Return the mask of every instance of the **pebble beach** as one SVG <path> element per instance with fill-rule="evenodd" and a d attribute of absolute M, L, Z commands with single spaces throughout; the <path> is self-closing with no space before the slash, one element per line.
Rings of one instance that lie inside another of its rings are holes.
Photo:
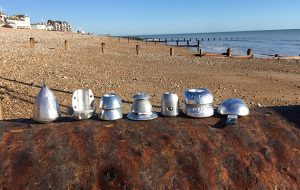
<path fill-rule="evenodd" d="M 232 97 L 242 98 L 251 107 L 262 107 L 296 105 L 300 105 L 300 60 L 257 59 L 235 59 L 219 57 L 199 57 L 192 51 L 184 48 L 174 47 L 175 56 L 170 56 L 170 47 L 163 44 L 147 43 L 133 40 L 128 43 L 127 39 L 121 39 L 102 36 L 57 32 L 30 30 L 17 30 L 0 28 L 0 102 L 2 114 L 2 119 L 12 119 L 31 118 L 33 105 L 44 79 L 48 86 L 52 89 L 60 104 L 65 117 L 67 112 L 67 107 L 71 105 L 71 99 L 73 91 L 80 88 L 87 88 L 92 90 L 95 96 L 99 97 L 110 92 L 119 94 L 125 102 L 123 113 L 129 112 L 132 96 L 139 92 L 146 92 L 150 94 L 152 103 L 159 112 L 161 94 L 167 91 L 177 93 L 182 101 L 183 92 L 189 88 L 207 87 L 214 93 L 214 108 L 225 99 Z M 29 38 L 35 38 L 35 48 L 30 48 Z M 101 52 L 101 42 L 106 44 L 105 54 Z M 64 43 L 67 39 L 70 45 L 69 50 L 65 50 Z M 136 44 L 140 44 L 140 55 L 136 55 Z M 97 98 L 96 104 L 98 108 L 99 99 Z"/>

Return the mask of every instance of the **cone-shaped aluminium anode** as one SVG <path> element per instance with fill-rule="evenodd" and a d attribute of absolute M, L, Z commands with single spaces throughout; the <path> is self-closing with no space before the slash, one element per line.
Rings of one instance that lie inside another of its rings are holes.
<path fill-rule="evenodd" d="M 33 114 L 33 118 L 36 122 L 43 123 L 47 123 L 52 122 L 59 118 L 61 114 L 61 111 L 58 103 L 52 91 L 46 86 L 45 81 L 44 84 L 37 97 L 34 105 Z"/>

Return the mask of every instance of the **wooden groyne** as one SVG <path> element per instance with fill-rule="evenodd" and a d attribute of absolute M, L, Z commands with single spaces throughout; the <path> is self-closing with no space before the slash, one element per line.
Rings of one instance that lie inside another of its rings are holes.
<path fill-rule="evenodd" d="M 173 46 L 189 48 L 197 48 L 198 53 L 200 50 L 200 53 L 195 55 L 200 55 L 200 57 L 205 56 L 219 56 L 217 57 L 224 56 L 224 55 L 231 58 L 244 59 L 254 58 L 254 52 L 252 48 L 249 48 L 246 53 L 246 55 L 232 55 L 232 48 L 228 48 L 226 53 L 220 53 L 222 54 L 209 52 L 210 53 L 203 53 L 203 50 L 199 48 L 201 48 L 201 42 L 206 41 L 218 41 L 216 40 L 223 41 L 237 41 L 241 39 L 243 39 L 238 37 L 232 38 L 234 37 L 227 38 L 229 37 L 219 38 L 214 37 L 212 38 L 194 38 L 196 39 L 188 38 L 190 39 L 184 38 L 148 38 L 134 37 L 134 39 L 138 41 L 142 41 L 147 42 L 145 43 L 151 42 L 156 44 L 157 42 L 167 44 L 165 45 Z M 300 60 L 300 53 L 299 56 L 285 56 L 277 54 L 271 55 L 267 55 L 263 54 L 259 56 L 268 56 L 269 58 L 282 59 L 289 59 Z M 230 49 L 231 53 L 229 56 L 228 54 L 228 49 Z"/>
<path fill-rule="evenodd" d="M 136 55 L 139 55 L 141 52 L 140 48 L 142 47 L 142 43 L 143 42 L 146 44 L 150 43 L 154 43 L 155 45 L 158 43 L 164 44 L 171 47 L 177 47 L 182 48 L 180 47 L 189 48 L 197 48 L 198 53 L 195 53 L 196 56 L 205 57 L 205 56 L 218 57 L 226 57 L 240 59 L 249 59 L 254 58 L 255 54 L 254 55 L 254 50 L 250 48 L 245 53 L 245 55 L 233 55 L 231 47 L 230 49 L 229 47 L 225 53 L 221 53 L 205 52 L 201 48 L 201 41 L 205 40 L 202 38 L 196 38 L 195 40 L 197 41 L 192 41 L 192 38 L 186 39 L 185 38 L 181 39 L 177 39 L 173 38 L 169 39 L 165 38 L 152 38 L 130 37 L 113 37 L 109 36 L 109 43 L 115 43 L 113 42 L 115 41 L 111 39 L 116 39 L 120 44 L 122 39 L 123 40 L 128 42 L 126 43 L 132 43 L 136 45 L 141 44 L 141 45 L 137 46 L 136 47 Z M 260 55 L 262 56 L 266 56 L 270 58 L 279 59 L 287 59 L 300 60 L 300 55 L 298 56 L 285 56 L 277 54 L 273 55 Z M 37 43 L 34 38 L 30 38 L 29 42 L 30 48 L 34 49 L 35 47 L 35 43 Z M 67 39 L 64 42 L 64 50 L 70 50 L 70 43 Z M 106 44 L 108 43 L 101 43 L 101 51 L 103 54 L 106 53 Z M 173 48 L 170 53 L 171 56 L 175 55 L 174 51 L 175 49 Z M 217 40 L 217 39 L 221 40 L 223 39 L 221 38 L 212 38 L 213 40 Z M 240 38 L 229 38 L 231 40 L 237 40 Z M 229 39 L 227 38 L 222 38 L 225 40 Z M 206 39 L 209 41 L 210 39 L 211 38 Z"/>

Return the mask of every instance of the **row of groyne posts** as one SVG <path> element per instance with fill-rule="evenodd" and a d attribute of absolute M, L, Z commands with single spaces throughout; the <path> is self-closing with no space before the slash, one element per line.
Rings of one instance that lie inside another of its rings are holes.
<path fill-rule="evenodd" d="M 200 43 L 204 41 L 231 40 L 239 40 L 239 38 L 212 38 L 196 38 L 195 41 L 192 41 L 192 38 L 185 38 L 181 39 L 177 38 L 178 39 L 172 38 L 169 39 L 165 38 L 151 38 L 131 37 L 119 37 L 118 39 L 124 38 L 127 39 L 128 43 L 132 40 L 136 41 L 137 42 L 142 41 L 146 43 L 146 44 L 150 42 L 155 44 L 160 43 L 164 43 L 167 45 L 171 46 L 184 47 L 194 47 L 198 49 L 199 55 L 201 57 L 206 55 L 210 55 L 214 56 L 218 54 L 207 53 L 204 53 L 203 49 L 200 48 Z M 228 57 L 232 57 L 232 48 L 228 48 L 226 52 L 221 55 L 225 55 Z M 251 58 L 255 55 L 254 54 L 252 49 L 248 49 L 246 58 Z M 170 49 L 170 55 L 173 56 L 174 54 L 174 48 L 172 47 Z M 137 45 L 137 55 L 139 51 L 139 45 Z"/>
<path fill-rule="evenodd" d="M 207 54 L 201 49 L 200 48 L 200 39 L 195 38 L 197 43 L 196 45 L 191 43 L 192 39 L 185 39 L 185 38 L 181 40 L 177 39 L 175 42 L 173 38 L 171 40 L 163 39 L 160 38 L 156 39 L 153 38 L 151 39 L 146 38 L 146 39 L 134 37 L 125 37 L 125 40 L 126 38 L 129 44 L 131 39 L 132 40 L 136 41 L 137 45 L 136 46 L 136 54 L 139 55 L 140 53 L 140 45 L 138 45 L 139 41 L 143 41 L 147 44 L 148 42 L 157 43 L 166 43 L 167 46 L 168 44 L 169 43 L 167 42 L 172 43 L 176 42 L 176 46 L 181 47 L 196 47 L 198 48 L 199 56 L 201 57 L 207 55 L 217 55 L 215 54 Z M 225 55 L 228 57 L 232 57 L 232 48 L 228 48 L 226 52 L 227 53 L 225 53 L 221 55 Z M 247 58 L 252 58 L 254 54 L 252 49 L 248 49 L 247 52 Z M 64 48 L 65 50 L 69 50 L 70 46 L 69 41 L 65 39 L 64 44 Z M 30 47 L 33 48 L 35 47 L 35 40 L 34 38 L 30 38 Z M 107 43 L 102 43 L 101 46 L 101 52 L 105 54 L 106 44 Z M 172 46 L 170 49 L 170 54 L 171 56 L 175 55 L 174 49 Z M 179 44 L 183 42 L 187 43 L 186 44 L 186 45 Z M 120 43 L 121 38 L 118 38 L 118 39 Z M 202 38 L 201 41 L 204 41 L 204 38 Z M 210 38 L 206 39 L 210 41 Z M 213 38 L 214 41 L 217 38 Z M 228 38 L 224 38 L 226 41 Z M 240 38 L 236 38 L 237 41 Z M 229 38 L 230 39 L 232 40 L 234 38 Z"/>
<path fill-rule="evenodd" d="M 169 39 L 165 38 L 151 38 L 131 37 L 115 37 L 118 38 L 119 42 L 123 39 L 127 39 L 128 43 L 130 43 L 130 41 L 136 41 L 137 45 L 136 46 L 136 54 L 139 55 L 140 53 L 140 48 L 139 41 L 142 41 L 146 43 L 151 42 L 155 44 L 158 43 L 164 43 L 167 45 L 171 46 L 186 47 L 194 47 L 198 48 L 199 55 L 200 57 L 205 56 L 215 56 L 222 55 L 222 56 L 226 55 L 227 57 L 246 58 L 253 58 L 254 54 L 252 49 L 248 49 L 247 52 L 247 56 L 233 56 L 232 53 L 232 48 L 228 48 L 226 52 L 226 53 L 221 54 L 213 53 L 204 53 L 204 52 L 200 47 L 200 41 L 203 41 L 208 40 L 206 41 L 214 40 L 212 41 L 221 40 L 239 40 L 239 38 L 196 38 L 196 44 L 192 42 L 192 38 L 186 39 L 186 38 L 174 40 L 174 38 Z M 35 44 L 35 40 L 34 38 L 30 38 L 30 48 L 34 48 Z M 69 50 L 70 46 L 68 40 L 65 40 L 64 43 L 65 50 Z M 104 43 L 101 44 L 101 49 L 102 53 L 105 53 L 105 50 L 106 44 Z M 175 55 L 174 52 L 174 48 L 172 47 L 170 49 L 170 54 L 171 56 Z M 275 56 L 273 57 L 278 58 L 280 57 L 279 53 L 274 55 L 268 55 L 271 56 Z M 110 37 L 111 41 L 112 37 Z"/>

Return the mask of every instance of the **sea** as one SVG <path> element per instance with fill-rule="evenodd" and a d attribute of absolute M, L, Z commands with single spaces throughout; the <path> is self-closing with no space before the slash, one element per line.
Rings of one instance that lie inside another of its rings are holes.
<path fill-rule="evenodd" d="M 240 55 L 245 55 L 248 49 L 250 48 L 254 51 L 254 56 L 259 57 L 266 57 L 273 56 L 277 54 L 281 56 L 300 56 L 300 29 L 291 29 L 287 30 L 274 30 L 252 31 L 230 32 L 204 33 L 176 34 L 150 35 L 141 35 L 137 37 L 159 40 L 157 39 L 161 38 L 163 40 L 168 39 L 168 45 L 176 45 L 176 40 L 180 39 L 179 45 L 183 46 L 188 44 L 183 39 L 190 40 L 191 38 L 190 45 L 196 45 L 190 48 L 195 51 L 201 49 L 207 52 L 221 53 L 225 53 L 228 48 L 232 48 L 233 54 Z M 198 47 L 198 43 L 197 40 L 200 40 L 200 47 Z M 173 39 L 173 42 L 169 42 Z"/>

